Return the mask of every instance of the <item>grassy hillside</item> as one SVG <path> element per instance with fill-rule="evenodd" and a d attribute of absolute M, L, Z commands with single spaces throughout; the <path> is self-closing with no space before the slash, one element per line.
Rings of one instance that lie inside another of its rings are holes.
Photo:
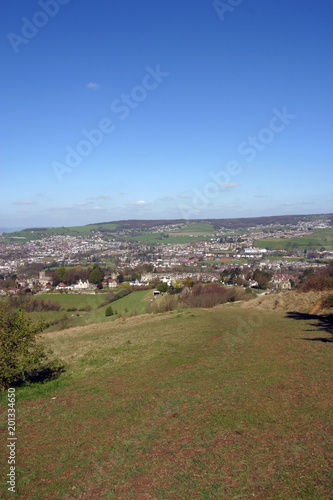
<path fill-rule="evenodd" d="M 333 381 L 331 324 L 327 318 L 297 314 L 288 316 L 285 312 L 244 309 L 235 304 L 207 310 L 193 309 L 161 315 L 147 315 L 45 334 L 44 341 L 66 363 L 67 371 L 59 380 L 17 389 L 18 483 L 18 498 L 31 499 L 89 498 L 228 499 L 242 498 L 279 499 L 301 498 L 327 499 L 333 496 L 332 458 L 333 454 L 332 433 L 333 418 L 330 394 Z M 4 443 L 7 436 L 5 421 L 7 399 L 2 395 L 0 432 Z M 7 471 L 6 455 L 1 453 L 1 470 Z M 3 481 L 0 487 L 0 498 L 8 498 Z"/>
<path fill-rule="evenodd" d="M 116 316 L 105 317 L 106 306 L 100 307 L 107 297 L 107 294 L 86 295 L 82 294 L 45 294 L 37 296 L 43 299 L 48 299 L 60 304 L 61 308 L 59 311 L 55 311 L 35 312 L 29 313 L 29 317 L 40 318 L 45 320 L 52 330 L 77 326 L 82 326 L 97 323 L 114 321 Z M 110 304 L 114 312 L 127 317 L 134 315 L 145 313 L 147 305 L 152 295 L 152 290 L 146 290 L 142 291 L 136 291 Z M 60 323 L 51 325 L 56 321 L 60 321 Z"/>
<path fill-rule="evenodd" d="M 254 246 L 261 248 L 266 248 L 271 250 L 279 248 L 286 249 L 290 246 L 291 247 L 296 244 L 298 248 L 303 250 L 306 249 L 320 250 L 321 247 L 323 247 L 327 250 L 333 250 L 333 228 L 329 228 L 325 229 L 318 229 L 308 236 L 297 238 L 288 238 L 290 239 L 283 238 L 263 239 L 254 241 Z"/>
<path fill-rule="evenodd" d="M 114 223 L 107 223 L 102 225 L 98 224 L 87 225 L 83 226 L 62 227 L 52 228 L 33 228 L 7 234 L 5 241 L 28 241 L 35 240 L 49 236 L 55 235 L 72 236 L 92 236 L 96 230 L 115 231 L 118 225 Z"/>
<path fill-rule="evenodd" d="M 248 230 L 253 231 L 253 227 L 262 224 L 275 224 L 271 228 L 283 228 L 285 224 L 294 224 L 302 220 L 307 221 L 322 219 L 332 220 L 332 215 L 298 216 L 277 216 L 257 218 L 194 220 L 190 222 L 183 220 L 134 220 L 98 223 L 81 226 L 50 228 L 30 228 L 8 234 L 0 239 L 4 242 L 24 242 L 54 235 L 93 237 L 97 230 L 102 232 L 106 236 L 123 240 L 135 241 L 150 244 L 156 244 L 167 243 L 174 244 L 205 240 L 222 228 L 232 230 L 234 234 L 241 234 Z M 274 249 L 278 246 L 285 248 L 287 243 L 293 244 L 297 243 L 302 248 L 309 248 L 309 244 L 315 249 L 323 246 L 328 249 L 333 249 L 333 228 L 316 230 L 314 234 L 302 238 L 286 239 L 264 239 L 256 241 L 256 246 Z M 183 224 L 187 222 L 185 226 L 175 230 L 171 227 L 175 224 Z M 161 232 L 155 232 L 158 225 L 162 225 Z"/>

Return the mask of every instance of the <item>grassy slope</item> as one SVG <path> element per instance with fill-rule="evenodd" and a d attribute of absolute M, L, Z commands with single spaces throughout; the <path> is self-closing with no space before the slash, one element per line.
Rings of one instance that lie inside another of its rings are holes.
<path fill-rule="evenodd" d="M 94 231 L 101 228 L 110 231 L 115 231 L 117 227 L 117 224 L 93 224 L 95 225 L 65 227 L 49 228 L 41 231 L 33 230 L 33 232 L 24 230 L 18 232 L 8 233 L 6 241 L 11 241 L 11 239 L 16 237 L 25 238 L 26 241 L 36 240 L 48 236 L 56 235 L 73 236 L 92 236 Z"/>
<path fill-rule="evenodd" d="M 140 232 L 137 236 L 129 236 L 121 237 L 125 240 L 129 240 L 153 244 L 170 243 L 170 244 L 185 243 L 202 240 L 206 236 L 210 235 L 214 233 L 214 229 L 212 224 L 204 223 L 190 223 L 185 228 L 178 232 L 172 231 L 169 232 L 169 238 L 161 240 L 161 233 L 150 233 L 149 230 Z M 6 241 L 28 241 L 42 238 L 46 236 L 57 235 L 82 236 L 92 236 L 96 230 L 101 229 L 117 233 L 117 224 L 93 224 L 95 225 L 53 228 L 52 228 L 41 231 L 23 231 L 11 233 L 7 236 Z M 15 237 L 25 238 L 23 240 L 15 240 Z M 193 238 L 189 236 L 193 234 Z"/>
<path fill-rule="evenodd" d="M 286 249 L 288 244 L 292 246 L 295 243 L 297 243 L 299 249 L 308 249 L 311 247 L 315 250 L 319 250 L 322 246 L 328 250 L 333 250 L 333 228 L 329 228 L 327 229 L 318 229 L 314 231 L 312 235 L 302 237 L 298 238 L 294 238 L 286 239 L 288 238 L 277 239 L 279 238 L 256 240 L 253 245 L 261 248 L 274 249 L 281 246 L 283 250 Z"/>
<path fill-rule="evenodd" d="M 98 307 L 104 301 L 107 296 L 106 294 L 87 295 L 81 294 L 46 294 L 38 296 L 43 299 L 49 299 L 60 304 L 61 308 L 59 311 L 36 312 L 30 313 L 30 317 L 39 317 L 50 323 L 55 320 L 62 318 L 65 314 L 67 315 L 66 326 L 82 326 L 95 323 L 115 321 L 115 316 L 105 317 L 105 311 L 108 306 Z M 141 314 L 145 313 L 147 305 L 152 294 L 152 290 L 146 290 L 133 292 L 129 295 L 110 304 L 114 312 L 124 315 L 126 317 L 132 314 Z M 83 311 L 86 305 L 90 305 L 93 308 L 89 311 Z M 52 325 L 51 330 L 58 329 L 58 325 Z M 72 309 L 77 307 L 77 311 L 67 311 L 67 309 Z"/>
<path fill-rule="evenodd" d="M 245 302 L 240 306 L 243 308 L 255 308 L 259 310 L 273 311 L 274 310 L 289 312 L 296 311 L 300 313 L 311 314 L 317 303 L 333 294 L 328 291 L 310 291 L 306 293 L 300 293 L 296 291 L 288 291 L 266 295 L 264 294 L 260 297 L 255 298 L 251 303 Z"/>
<path fill-rule="evenodd" d="M 147 233 L 143 233 L 137 236 L 129 237 L 130 236 L 124 237 L 124 239 L 150 244 L 182 244 L 194 242 L 203 241 L 207 239 L 207 237 L 203 235 L 194 236 L 190 236 L 189 234 L 185 235 L 179 235 L 175 232 L 170 232 L 168 238 L 161 239 L 161 233 L 155 233 L 151 234 Z M 195 235 L 198 233 L 193 233 Z"/>
<path fill-rule="evenodd" d="M 67 363 L 67 372 L 58 380 L 42 385 L 17 389 L 19 498 L 49 499 L 64 498 L 178 498 L 216 499 L 249 498 L 271 499 L 302 498 L 326 499 L 333 497 L 332 476 L 332 409 L 329 395 L 333 383 L 332 354 L 333 342 L 311 342 L 306 339 L 330 336 L 321 319 L 297 320 L 286 318 L 284 312 L 240 309 L 236 303 L 209 310 L 189 310 L 162 315 L 146 315 L 121 321 L 46 334 L 44 341 Z M 2 442 L 6 439 L 6 427 L 2 418 L 1 432 Z M 0 498 L 8 498 L 3 482 L 0 487 Z M 6 470 L 5 455 L 1 454 L 1 464 Z M 2 403 L 1 412 L 7 411 Z"/>

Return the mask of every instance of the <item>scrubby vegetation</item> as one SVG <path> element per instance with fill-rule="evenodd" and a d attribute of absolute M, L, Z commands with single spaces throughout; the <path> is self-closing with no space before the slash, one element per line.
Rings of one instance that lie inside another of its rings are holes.
<path fill-rule="evenodd" d="M 33 321 L 29 319 L 24 311 L 15 312 L 8 303 L 0 303 L 0 390 L 4 390 L 11 385 L 29 381 L 43 380 L 52 378 L 57 374 L 62 371 L 62 365 L 54 361 L 50 362 L 48 359 L 48 354 L 42 344 L 38 342 L 38 336 L 43 330 L 45 325 L 41 320 Z"/>
<path fill-rule="evenodd" d="M 312 291 L 333 290 L 333 260 L 328 265 L 315 271 L 315 272 L 304 279 L 299 288 L 299 291 L 304 292 Z"/>
<path fill-rule="evenodd" d="M 322 308 L 326 310 L 332 308 L 333 308 L 333 292 L 323 299 L 322 304 Z"/>
<path fill-rule="evenodd" d="M 114 314 L 113 310 L 111 306 L 108 306 L 105 311 L 105 316 L 107 316 L 108 317 L 113 315 Z"/>
<path fill-rule="evenodd" d="M 217 284 L 207 284 L 209 285 L 196 284 L 192 289 L 186 288 L 182 291 L 181 296 L 181 301 L 184 307 L 200 307 L 209 308 L 221 304 L 235 300 L 235 292 L 233 288 L 228 288 L 222 287 Z"/>
<path fill-rule="evenodd" d="M 35 311 L 39 312 L 46 311 L 58 311 L 61 307 L 59 303 L 49 299 L 43 299 L 38 297 L 34 297 L 30 295 L 18 295 L 9 297 L 8 301 L 11 308 L 19 308 L 24 310 L 27 312 L 31 312 Z"/>
<path fill-rule="evenodd" d="M 120 288 L 116 291 L 110 291 L 107 295 L 105 299 L 99 306 L 99 307 L 103 307 L 132 293 L 132 290 L 128 287 L 122 287 L 124 288 Z"/>
<path fill-rule="evenodd" d="M 147 312 L 150 313 L 159 313 L 168 312 L 176 309 L 180 306 L 180 302 L 178 297 L 174 295 L 167 294 L 155 300 L 149 304 L 148 304 L 147 308 Z"/>
<path fill-rule="evenodd" d="M 185 287 L 180 294 L 176 295 L 165 294 L 161 297 L 157 298 L 147 306 L 147 312 L 158 312 L 158 313 L 170 311 L 179 308 L 211 308 L 219 304 L 223 304 L 244 298 L 249 299 L 251 294 L 247 293 L 245 290 L 228 287 L 229 288 L 223 287 L 216 283 L 208 284 L 204 285 L 199 283 L 190 288 L 191 287 Z"/>

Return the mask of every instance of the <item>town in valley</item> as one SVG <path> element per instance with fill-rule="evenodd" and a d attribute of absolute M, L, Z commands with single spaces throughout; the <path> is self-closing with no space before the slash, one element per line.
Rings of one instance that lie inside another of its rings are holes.
<path fill-rule="evenodd" d="M 110 289 L 115 289 L 124 284 L 137 289 L 156 286 L 160 283 L 166 283 L 165 289 L 181 288 L 186 282 L 220 283 L 271 291 L 294 289 L 302 278 L 333 258 L 333 214 L 316 215 L 278 216 L 260 218 L 232 219 L 143 221 L 139 220 L 112 222 L 65 228 L 30 228 L 16 232 L 5 232 L 0 235 L 0 295 L 53 292 L 82 293 L 97 293 Z M 262 283 L 258 280 L 263 274 L 265 278 Z"/>

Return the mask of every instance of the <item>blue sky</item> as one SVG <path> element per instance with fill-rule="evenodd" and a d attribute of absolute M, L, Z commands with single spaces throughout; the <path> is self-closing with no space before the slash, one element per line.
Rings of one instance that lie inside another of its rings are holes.
<path fill-rule="evenodd" d="M 140 1 L 78 0 L 6 0 L 1 3 L 1 157 L 1 227 L 64 226 L 122 219 L 193 218 L 216 218 L 333 212 L 332 190 L 333 60 L 333 3 L 329 0 L 214 0 L 150 0 Z"/>

